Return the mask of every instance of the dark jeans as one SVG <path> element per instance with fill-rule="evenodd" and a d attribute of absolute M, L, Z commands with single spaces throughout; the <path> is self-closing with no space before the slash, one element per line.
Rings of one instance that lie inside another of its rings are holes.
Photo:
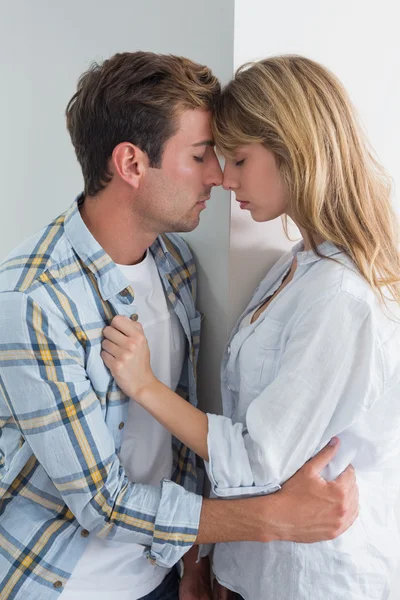
<path fill-rule="evenodd" d="M 162 583 L 154 590 L 140 600 L 179 600 L 179 574 L 175 566 L 166 577 Z"/>

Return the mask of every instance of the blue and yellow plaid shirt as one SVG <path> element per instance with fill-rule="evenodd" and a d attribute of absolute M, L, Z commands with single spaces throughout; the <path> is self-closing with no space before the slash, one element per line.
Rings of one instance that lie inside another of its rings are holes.
<path fill-rule="evenodd" d="M 2 600 L 52 600 L 61 593 L 90 536 L 95 535 L 121 542 L 142 544 L 149 560 L 166 567 L 174 565 L 196 540 L 202 500 L 196 493 L 197 479 L 195 455 L 173 438 L 174 462 L 172 481 L 163 480 L 158 488 L 128 481 L 118 458 L 122 434 L 120 426 L 127 418 L 129 399 L 119 389 L 100 357 L 102 330 L 116 314 L 130 316 L 136 313 L 134 291 L 120 270 L 99 245 L 84 224 L 79 211 L 80 196 L 69 210 L 14 251 L 0 267 L 0 596 Z M 188 349 L 178 389 L 192 404 L 196 404 L 196 365 L 199 345 L 200 315 L 195 309 L 196 275 L 193 258 L 186 244 L 175 234 L 161 235 L 151 247 L 166 293 L 186 333 Z"/>

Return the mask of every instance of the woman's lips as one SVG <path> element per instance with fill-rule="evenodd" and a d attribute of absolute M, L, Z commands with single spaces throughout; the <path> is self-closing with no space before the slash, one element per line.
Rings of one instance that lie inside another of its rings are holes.
<path fill-rule="evenodd" d="M 237 202 L 239 202 L 241 210 L 242 209 L 243 209 L 247 208 L 250 203 L 248 201 L 244 201 L 237 198 L 236 197 Z"/>

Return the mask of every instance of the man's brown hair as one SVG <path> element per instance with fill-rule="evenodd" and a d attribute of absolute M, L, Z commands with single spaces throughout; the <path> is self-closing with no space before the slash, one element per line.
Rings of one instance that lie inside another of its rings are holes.
<path fill-rule="evenodd" d="M 77 157 L 82 169 L 86 195 L 94 196 L 107 186 L 112 177 L 108 169 L 108 162 L 115 147 L 122 142 L 131 142 L 147 154 L 151 167 L 160 168 L 164 146 L 167 140 L 176 133 L 179 115 L 183 110 L 199 108 L 212 110 L 220 92 L 220 84 L 209 68 L 183 57 L 138 51 L 140 52 L 117 54 L 100 64 L 94 63 L 79 79 L 77 90 L 69 102 L 66 110 L 67 126 Z"/>

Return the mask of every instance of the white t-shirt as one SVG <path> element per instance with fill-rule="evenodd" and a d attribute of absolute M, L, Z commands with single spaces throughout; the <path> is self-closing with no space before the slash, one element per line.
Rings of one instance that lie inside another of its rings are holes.
<path fill-rule="evenodd" d="M 78 562 L 61 596 L 63 600 L 109 600 L 114 597 L 120 600 L 136 600 L 151 592 L 162 582 L 169 570 L 151 564 L 143 555 L 143 546 L 137 544 L 119 543 L 102 539 L 93 535 L 83 555 Z M 179 381 L 184 360 L 186 339 L 183 329 L 170 303 L 167 299 L 152 254 L 148 251 L 142 262 L 132 266 L 118 265 L 131 284 L 135 295 L 136 310 L 150 346 L 152 369 L 157 378 L 170 388 L 175 390 Z M 170 478 L 172 473 L 172 453 L 171 434 L 139 405 L 131 400 L 128 411 L 128 418 L 123 430 L 123 439 L 119 457 L 128 478 L 132 482 L 158 485 L 163 477 Z"/>

